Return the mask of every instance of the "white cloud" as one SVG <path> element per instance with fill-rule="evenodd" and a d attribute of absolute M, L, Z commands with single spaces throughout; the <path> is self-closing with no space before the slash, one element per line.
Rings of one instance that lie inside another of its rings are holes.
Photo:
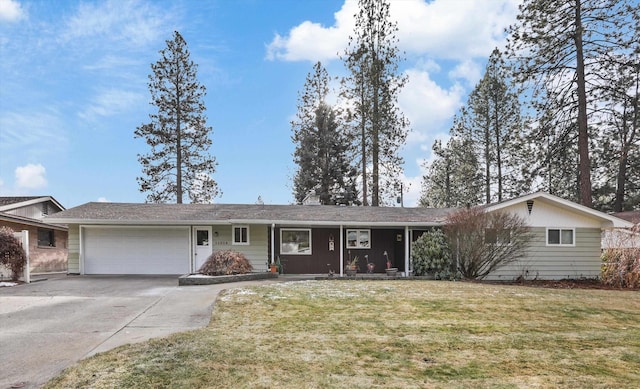
<path fill-rule="evenodd" d="M 391 17 L 398 22 L 398 37 L 400 44 L 400 48 L 413 53 L 427 53 L 433 57 L 463 60 L 472 57 L 483 57 L 488 56 L 493 48 L 504 44 L 504 30 L 507 26 L 515 21 L 520 0 L 436 0 L 429 2 L 422 0 L 406 0 L 391 3 Z"/>
<path fill-rule="evenodd" d="M 66 23 L 66 30 L 62 35 L 63 41 L 74 41 L 80 39 L 86 39 L 104 45 L 104 40 L 100 39 L 96 41 L 97 37 L 117 42 L 120 46 L 139 47 L 154 43 L 164 35 L 166 31 L 165 25 L 172 12 L 164 12 L 151 3 L 137 0 L 110 0 L 96 3 L 80 3 L 76 13 L 69 18 Z"/>
<path fill-rule="evenodd" d="M 397 34 L 400 49 L 410 54 L 427 54 L 433 57 L 463 60 L 468 58 L 488 56 L 494 47 L 501 47 L 504 42 L 504 29 L 515 20 L 520 0 L 436 0 L 429 2 L 422 0 L 391 1 L 390 6 L 391 19 L 397 21 L 399 30 Z M 334 25 L 326 27 L 311 21 L 306 21 L 294 27 L 285 35 L 276 34 L 273 40 L 267 47 L 267 58 L 290 61 L 338 59 L 338 54 L 343 52 L 355 25 L 354 16 L 358 9 L 356 0 L 346 0 L 343 6 L 335 15 Z"/>
<path fill-rule="evenodd" d="M 15 22 L 20 20 L 26 17 L 26 13 L 22 7 L 21 4 L 14 0 L 0 0 L 0 22 Z"/>
<path fill-rule="evenodd" d="M 412 130 L 407 139 L 408 146 L 426 142 L 431 139 L 431 134 L 446 131 L 450 120 L 462 104 L 462 99 L 464 95 L 464 88 L 456 83 L 448 89 L 444 89 L 432 80 L 428 72 L 417 69 L 411 69 L 406 72 L 409 77 L 409 81 L 399 95 L 399 104 L 402 110 L 410 121 Z"/>
<path fill-rule="evenodd" d="M 467 59 L 463 61 L 450 71 L 449 70 L 448 76 L 453 79 L 460 79 L 465 81 L 465 85 L 470 88 L 474 87 L 482 77 L 483 71 L 480 64 L 475 61 Z"/>
<path fill-rule="evenodd" d="M 141 105 L 144 100 L 144 97 L 137 93 L 112 88 L 101 92 L 97 96 L 93 98 L 90 105 L 83 111 L 78 114 L 83 119 L 93 121 L 104 117 L 108 117 L 134 109 L 137 105 Z"/>
<path fill-rule="evenodd" d="M 352 32 L 355 24 L 353 16 L 357 11 L 357 0 L 346 0 L 342 8 L 334 14 L 335 22 L 333 26 L 326 27 L 310 21 L 305 21 L 299 25 L 292 28 L 286 37 L 276 33 L 274 39 L 267 47 L 267 59 L 271 60 L 300 61 L 305 60 L 314 61 L 335 59 L 343 52 L 347 45 L 348 37 Z"/>
<path fill-rule="evenodd" d="M 421 187 L 423 172 L 421 168 L 419 175 L 413 177 L 404 175 L 400 178 L 403 183 L 403 202 L 405 207 L 413 207 L 417 206 L 420 196 Z M 416 163 L 420 163 L 417 160 Z"/>
<path fill-rule="evenodd" d="M 99 197 L 97 200 L 97 202 L 102 202 L 100 203 L 109 202 L 111 201 L 109 200 L 105 197 Z"/>
<path fill-rule="evenodd" d="M 17 188 L 22 189 L 41 189 L 47 186 L 47 181 L 45 176 L 46 170 L 42 164 L 28 164 L 24 166 L 20 166 L 15 169 L 15 180 Z"/>
<path fill-rule="evenodd" d="M 64 126 L 60 118 L 61 114 L 52 107 L 48 107 L 32 111 L 18 112 L 4 112 L 0 117 L 0 154 L 10 155 L 14 150 L 20 150 L 21 156 L 33 160 L 39 160 L 45 155 L 52 153 L 59 153 L 64 152 L 68 144 L 68 134 L 63 130 Z M 52 148 L 51 145 L 56 145 L 56 148 Z"/>

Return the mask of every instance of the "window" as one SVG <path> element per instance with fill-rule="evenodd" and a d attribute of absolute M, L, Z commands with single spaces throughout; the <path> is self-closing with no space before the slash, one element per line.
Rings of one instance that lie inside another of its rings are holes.
<path fill-rule="evenodd" d="M 207 230 L 202 230 L 198 229 L 196 232 L 196 237 L 197 243 L 196 241 L 197 246 L 209 246 L 209 231 Z"/>
<path fill-rule="evenodd" d="M 574 229 L 553 229 L 549 228 L 547 231 L 547 245 L 570 246 L 574 246 L 574 240 L 575 242 L 574 236 L 575 232 Z"/>
<path fill-rule="evenodd" d="M 249 227 L 247 226 L 234 226 L 233 229 L 233 245 L 248 245 L 250 244 L 249 239 Z"/>
<path fill-rule="evenodd" d="M 280 254 L 299 255 L 311 255 L 312 251 L 311 247 L 311 229 L 283 229 L 280 230 L 281 245 Z"/>
<path fill-rule="evenodd" d="M 43 247 L 55 247 L 55 237 L 54 230 L 44 229 L 38 229 L 38 246 Z"/>
<path fill-rule="evenodd" d="M 496 229 L 492 228 L 490 229 L 485 229 L 485 235 L 484 242 L 487 244 L 510 244 L 510 229 Z"/>
<path fill-rule="evenodd" d="M 359 230 L 349 229 L 346 230 L 347 238 L 347 248 L 352 249 L 367 249 L 371 248 L 370 235 L 370 230 Z"/>

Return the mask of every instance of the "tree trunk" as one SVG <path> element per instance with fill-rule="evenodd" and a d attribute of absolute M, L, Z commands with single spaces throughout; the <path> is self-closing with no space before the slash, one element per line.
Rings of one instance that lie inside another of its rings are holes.
<path fill-rule="evenodd" d="M 498 202 L 501 202 L 503 199 L 503 182 L 502 171 L 501 148 L 501 129 L 498 112 L 498 100 L 497 96 L 494 96 L 494 117 L 493 119 L 494 125 L 496 152 L 497 177 L 498 183 Z"/>
<path fill-rule="evenodd" d="M 182 148 L 181 125 L 181 111 L 180 107 L 181 103 L 181 97 L 179 89 L 179 78 L 180 77 L 176 76 L 176 104 L 176 172 L 176 201 L 178 205 L 183 203 L 182 171 Z"/>
<path fill-rule="evenodd" d="M 379 180 L 379 150 L 380 146 L 379 141 L 379 137 L 381 117 L 379 110 L 379 101 L 380 77 L 377 58 L 375 48 L 372 49 L 373 59 L 372 65 L 373 77 L 372 83 L 373 93 L 373 111 L 371 116 L 372 118 L 372 170 L 372 206 L 379 206 L 380 202 L 379 195 L 380 195 Z"/>
<path fill-rule="evenodd" d="M 365 112 L 365 107 L 364 103 L 365 97 L 364 86 L 363 84 L 361 107 L 361 147 L 362 169 L 362 194 L 363 200 L 362 202 L 363 206 L 369 206 L 368 201 L 367 164 L 367 160 L 366 133 L 366 120 L 367 116 Z"/>
<path fill-rule="evenodd" d="M 579 160 L 579 175 L 580 179 L 579 186 L 579 199 L 581 204 L 592 208 L 592 191 L 590 171 L 589 140 L 587 117 L 587 111 L 586 88 L 584 59 L 582 38 L 583 32 L 581 17 L 581 0 L 575 0 L 575 19 L 576 29 L 574 39 L 576 50 L 576 77 L 578 97 L 578 138 Z"/>
<path fill-rule="evenodd" d="M 491 161 L 490 152 L 490 138 L 491 140 L 490 131 L 490 121 L 488 111 L 485 124 L 484 142 L 485 148 L 484 152 L 485 162 L 485 200 L 486 204 L 491 203 L 491 194 L 490 159 Z"/>

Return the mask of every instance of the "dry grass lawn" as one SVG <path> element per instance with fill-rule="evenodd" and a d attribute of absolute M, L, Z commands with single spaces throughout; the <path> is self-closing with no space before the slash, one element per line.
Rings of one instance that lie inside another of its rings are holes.
<path fill-rule="evenodd" d="M 566 290 L 456 282 L 388 281 L 304 281 L 226 291 L 218 301 L 208 328 L 123 347 L 92 357 L 69 369 L 48 384 L 47 388 L 343 388 L 557 388 L 640 388 L 640 292 L 572 289 Z"/>

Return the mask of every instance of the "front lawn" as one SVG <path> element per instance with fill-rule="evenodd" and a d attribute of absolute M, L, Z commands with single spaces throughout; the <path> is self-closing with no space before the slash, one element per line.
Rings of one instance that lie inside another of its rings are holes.
<path fill-rule="evenodd" d="M 588 290 L 576 289 L 566 290 L 457 282 L 390 281 L 304 281 L 233 290 L 223 293 L 216 305 L 209 327 L 139 344 L 125 346 L 90 358 L 69 369 L 48 384 L 46 388 L 189 388 L 210 387 L 243 388 L 440 388 L 459 387 L 468 388 L 555 387 L 578 388 L 640 388 L 640 293 L 633 291 Z"/>

